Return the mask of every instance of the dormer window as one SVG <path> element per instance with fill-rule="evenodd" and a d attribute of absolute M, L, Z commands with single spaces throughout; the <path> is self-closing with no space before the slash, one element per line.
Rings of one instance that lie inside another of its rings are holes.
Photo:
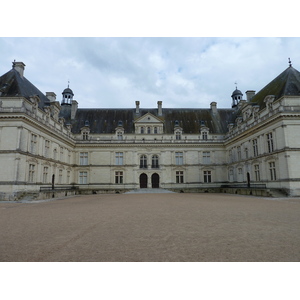
<path fill-rule="evenodd" d="M 203 140 L 207 140 L 208 139 L 208 135 L 207 131 L 203 131 L 202 134 L 202 138 Z"/>
<path fill-rule="evenodd" d="M 176 139 L 177 140 L 181 140 L 181 132 L 180 131 L 176 131 L 175 135 Z"/>
<path fill-rule="evenodd" d="M 122 131 L 118 131 L 117 134 L 117 139 L 119 140 L 123 140 L 123 132 Z"/>
<path fill-rule="evenodd" d="M 84 131 L 83 130 L 82 135 L 83 140 L 88 140 L 89 138 L 89 132 L 88 131 Z"/>

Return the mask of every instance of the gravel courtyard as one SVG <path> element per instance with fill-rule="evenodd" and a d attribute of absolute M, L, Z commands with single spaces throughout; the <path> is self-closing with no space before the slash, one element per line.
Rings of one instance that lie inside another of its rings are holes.
<path fill-rule="evenodd" d="M 185 194 L 171 193 L 157 194 L 115 194 L 82 196 L 27 203 L 0 202 L 0 261 L 12 261 L 51 262 L 62 261 L 119 262 L 123 261 L 132 262 L 173 262 L 256 261 L 300 261 L 300 198 L 277 199 L 223 194 Z"/>

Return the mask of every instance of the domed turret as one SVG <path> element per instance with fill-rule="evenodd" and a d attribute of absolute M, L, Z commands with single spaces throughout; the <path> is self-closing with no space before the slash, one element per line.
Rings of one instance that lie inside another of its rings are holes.
<path fill-rule="evenodd" d="M 243 99 L 243 95 L 241 91 L 237 89 L 237 88 L 236 86 L 236 90 L 234 90 L 231 96 L 232 98 L 232 108 L 236 107 L 238 105 L 239 101 Z"/>
<path fill-rule="evenodd" d="M 71 105 L 71 100 L 72 102 L 74 94 L 73 92 L 69 87 L 69 83 L 68 86 L 62 93 L 63 96 L 62 99 L 61 105 Z"/>

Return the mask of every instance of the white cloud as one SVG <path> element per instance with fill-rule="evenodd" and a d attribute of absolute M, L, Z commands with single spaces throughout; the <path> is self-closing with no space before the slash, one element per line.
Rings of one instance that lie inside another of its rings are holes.
<path fill-rule="evenodd" d="M 212 38 L 0 38 L 0 45 L 2 54 L 0 58 L 0 73 L 3 74 L 9 70 L 13 60 L 22 61 L 26 64 L 25 76 L 43 92 L 53 91 L 58 95 L 56 100 L 61 100 L 61 93 L 69 82 L 80 107 L 133 107 L 136 100 L 141 101 L 141 107 L 156 107 L 156 101 L 163 101 L 163 107 L 209 107 L 210 101 L 216 101 L 219 107 L 231 107 L 231 94 L 237 81 L 239 89 L 245 94 L 245 90 L 252 89 L 258 91 L 288 66 L 288 57 L 291 57 L 294 67 L 300 69 L 300 38 L 217 38 Z"/>

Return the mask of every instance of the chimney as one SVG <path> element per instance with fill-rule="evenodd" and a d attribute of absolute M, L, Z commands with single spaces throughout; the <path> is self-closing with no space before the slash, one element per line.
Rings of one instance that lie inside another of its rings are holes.
<path fill-rule="evenodd" d="M 71 119 L 75 119 L 76 114 L 78 107 L 78 102 L 76 100 L 72 100 L 71 103 Z"/>
<path fill-rule="evenodd" d="M 136 106 L 136 114 L 139 114 L 139 108 L 140 102 L 138 101 L 135 102 Z"/>
<path fill-rule="evenodd" d="M 211 102 L 210 104 L 210 108 L 212 111 L 212 113 L 217 113 L 217 102 Z"/>
<path fill-rule="evenodd" d="M 253 90 L 247 90 L 246 93 L 246 98 L 247 102 L 250 102 L 251 100 L 255 95 L 255 91 Z"/>
<path fill-rule="evenodd" d="M 162 101 L 159 101 L 157 102 L 158 106 L 158 116 L 162 116 Z"/>
<path fill-rule="evenodd" d="M 55 102 L 56 100 L 56 94 L 53 92 L 46 92 L 46 96 L 50 101 L 51 102 Z"/>
<path fill-rule="evenodd" d="M 19 73 L 22 78 L 23 78 L 24 71 L 25 67 L 25 64 L 22 62 L 14 62 L 13 65 L 14 69 L 16 69 Z"/>

